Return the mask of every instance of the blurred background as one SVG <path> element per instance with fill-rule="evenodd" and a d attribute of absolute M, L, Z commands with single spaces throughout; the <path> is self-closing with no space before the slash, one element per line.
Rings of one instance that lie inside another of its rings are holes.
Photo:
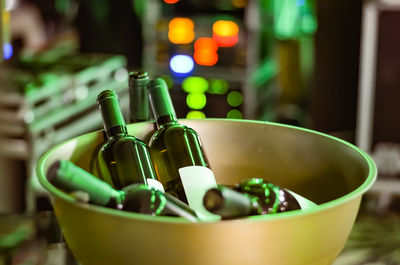
<path fill-rule="evenodd" d="M 379 166 L 378 182 L 364 198 L 360 216 L 348 245 L 337 264 L 362 264 L 367 261 L 383 264 L 400 264 L 400 253 L 391 245 L 400 243 L 398 212 L 400 208 L 400 124 L 398 120 L 400 91 L 400 34 L 400 1 L 322 0 L 53 0 L 0 0 L 0 215 L 34 223 L 37 235 L 37 223 L 45 223 L 47 231 L 53 229 L 54 224 L 49 200 L 35 178 L 35 163 L 42 153 L 55 144 L 75 136 L 103 128 L 96 104 L 97 93 L 105 89 L 114 89 L 119 93 L 122 107 L 127 115 L 128 99 L 128 73 L 135 70 L 148 71 L 152 77 L 161 77 L 167 82 L 179 118 L 214 118 L 249 119 L 276 122 L 312 129 L 333 135 L 357 145 L 371 154 Z M 388 246 L 380 252 L 372 251 L 374 244 L 385 245 L 375 240 L 385 233 L 391 235 Z M 2 237 L 0 228 L 0 249 L 12 249 L 31 233 L 11 244 L 8 237 Z M 63 252 L 63 261 L 73 263 L 72 258 Z M 47 245 L 35 242 L 34 246 L 45 250 Z M 370 251 L 366 251 L 365 241 L 371 243 Z"/>

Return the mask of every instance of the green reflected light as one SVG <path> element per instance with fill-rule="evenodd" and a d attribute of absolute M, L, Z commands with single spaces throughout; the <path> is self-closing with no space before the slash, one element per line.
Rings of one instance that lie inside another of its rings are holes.
<path fill-rule="evenodd" d="M 188 111 L 186 118 L 189 119 L 205 119 L 206 117 L 205 113 L 201 111 L 197 111 L 193 110 L 189 112 Z"/>
<path fill-rule="evenodd" d="M 188 106 L 192 109 L 203 109 L 206 104 L 207 98 L 206 100 L 206 95 L 203 93 L 189 93 L 186 98 L 186 102 Z"/>
<path fill-rule="evenodd" d="M 274 0 L 274 14 L 275 18 L 274 29 L 275 35 L 280 39 L 290 39 L 297 38 L 305 34 L 312 34 L 316 31 L 317 27 L 317 19 L 315 14 L 314 5 L 314 0 L 299 0 L 295 1 L 291 0 Z"/>
<path fill-rule="evenodd" d="M 217 94 L 222 95 L 227 93 L 229 89 L 229 85 L 227 81 L 222 79 L 210 79 L 210 86 L 207 92 L 211 94 Z"/>
<path fill-rule="evenodd" d="M 231 91 L 227 96 L 227 101 L 230 106 L 236 107 L 242 104 L 243 102 L 243 97 L 241 93 L 237 91 Z"/>
<path fill-rule="evenodd" d="M 228 112 L 226 117 L 229 119 L 242 119 L 243 117 L 242 113 L 238 110 L 237 109 L 233 109 Z"/>
<path fill-rule="evenodd" d="M 187 78 L 183 81 L 182 86 L 183 90 L 188 93 L 203 93 L 207 91 L 209 86 L 209 85 L 208 81 L 204 78 L 200 77 L 192 76 Z"/>

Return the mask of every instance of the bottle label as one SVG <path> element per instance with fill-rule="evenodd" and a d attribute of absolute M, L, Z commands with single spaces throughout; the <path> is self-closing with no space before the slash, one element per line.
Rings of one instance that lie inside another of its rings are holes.
<path fill-rule="evenodd" d="M 315 207 L 318 205 L 315 203 L 305 198 L 294 192 L 290 190 L 287 190 L 297 201 L 299 204 L 301 209 L 303 210 Z"/>
<path fill-rule="evenodd" d="M 195 211 L 199 219 L 203 221 L 217 221 L 222 218 L 218 215 L 213 214 L 207 211 L 203 205 L 203 198 L 205 194 L 209 189 L 217 187 L 217 184 L 213 172 L 209 168 L 201 166 L 187 166 L 179 169 L 179 173 L 188 202 L 189 206 Z"/>
<path fill-rule="evenodd" d="M 147 179 L 147 185 L 152 188 L 153 188 L 162 192 L 165 192 L 164 188 L 161 182 L 158 181 L 154 179 L 148 178 Z"/>

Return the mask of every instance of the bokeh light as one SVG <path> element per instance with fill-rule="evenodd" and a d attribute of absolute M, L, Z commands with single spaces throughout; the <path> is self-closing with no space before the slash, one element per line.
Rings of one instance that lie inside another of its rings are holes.
<path fill-rule="evenodd" d="M 173 78 L 169 75 L 164 74 L 166 75 L 161 75 L 160 78 L 162 78 L 164 80 L 168 87 L 168 89 L 171 89 L 173 87 L 174 83 Z"/>
<path fill-rule="evenodd" d="M 170 67 L 171 69 L 175 74 L 182 75 L 190 73 L 194 68 L 194 62 L 192 57 L 187 55 L 176 55 L 172 57 L 170 61 Z"/>
<path fill-rule="evenodd" d="M 201 51 L 195 51 L 194 54 L 194 58 L 195 62 L 199 65 L 206 66 L 214 66 L 218 61 L 218 54 L 215 52 L 203 51 L 199 50 Z"/>
<path fill-rule="evenodd" d="M 237 109 L 233 109 L 228 112 L 226 117 L 229 119 L 241 119 L 243 118 L 243 114 L 238 110 Z"/>
<path fill-rule="evenodd" d="M 180 0 L 164 0 L 165 3 L 170 4 L 174 4 L 178 2 Z"/>
<path fill-rule="evenodd" d="M 214 39 L 206 37 L 202 37 L 198 39 L 197 39 L 194 44 L 194 49 L 197 50 L 206 50 L 211 52 L 215 52 L 218 50 L 218 46 Z"/>
<path fill-rule="evenodd" d="M 168 37 L 171 42 L 175 44 L 187 44 L 193 41 L 195 36 L 194 29 L 194 24 L 192 20 L 188 18 L 184 18 L 178 17 L 173 19 L 169 22 L 169 26 Z"/>
<path fill-rule="evenodd" d="M 235 107 L 240 106 L 243 102 L 243 98 L 242 93 L 241 93 L 238 91 L 231 91 L 227 96 L 227 101 L 229 105 Z"/>
<path fill-rule="evenodd" d="M 239 28 L 237 24 L 235 22 L 227 20 L 217 20 L 213 25 L 213 38 L 220 47 L 230 47 L 234 45 L 238 42 L 238 36 Z"/>
<path fill-rule="evenodd" d="M 232 5 L 237 8 L 243 8 L 247 6 L 248 2 L 248 0 L 232 0 Z"/>
<path fill-rule="evenodd" d="M 208 89 L 209 85 L 208 81 L 204 78 L 203 77 L 191 76 L 192 77 L 187 77 L 182 83 L 182 88 L 185 92 L 190 93 L 205 93 Z"/>
<path fill-rule="evenodd" d="M 222 79 L 210 79 L 209 81 L 210 85 L 208 91 L 206 91 L 210 94 L 216 94 L 223 95 L 227 93 L 229 89 L 229 84 L 226 80 Z"/>
<path fill-rule="evenodd" d="M 11 44 L 9 43 L 4 43 L 3 46 L 3 59 L 7 60 L 11 58 L 13 54 L 13 48 Z"/>
<path fill-rule="evenodd" d="M 204 93 L 189 93 L 186 98 L 186 102 L 189 107 L 196 110 L 203 109 L 205 106 L 207 101 L 206 96 Z"/>
<path fill-rule="evenodd" d="M 214 33 L 220 36 L 232 36 L 237 35 L 239 31 L 239 27 L 238 26 L 235 22 L 227 20 L 217 20 L 213 25 L 213 33 Z"/>
<path fill-rule="evenodd" d="M 211 38 L 203 37 L 196 40 L 194 46 L 194 59 L 197 64 L 205 66 L 212 66 L 216 64 L 218 60 L 218 53 L 217 55 L 218 46 L 215 40 Z"/>
<path fill-rule="evenodd" d="M 193 111 L 189 111 L 186 116 L 187 119 L 202 119 L 206 118 L 206 116 L 204 112 L 200 111 L 192 110 Z"/>

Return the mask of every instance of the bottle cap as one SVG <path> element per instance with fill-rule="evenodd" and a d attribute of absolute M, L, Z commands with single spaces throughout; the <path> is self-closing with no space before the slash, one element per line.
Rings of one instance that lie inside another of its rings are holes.
<path fill-rule="evenodd" d="M 125 121 L 120 108 L 117 94 L 111 90 L 105 90 L 99 94 L 97 98 L 97 103 L 102 115 L 105 131 L 108 132 L 112 128 L 116 126 L 120 126 L 125 127 Z"/>
<path fill-rule="evenodd" d="M 147 84 L 149 80 L 149 76 L 148 72 L 133 71 L 135 72 L 129 72 L 129 85 L 132 86 L 139 85 L 137 84 L 143 85 L 141 84 L 145 85 Z"/>
<path fill-rule="evenodd" d="M 148 93 L 146 89 L 147 84 L 150 80 L 147 72 L 136 72 L 138 71 L 129 73 L 129 105 L 130 111 L 129 122 L 136 122 L 145 121 L 149 119 L 149 104 Z"/>

